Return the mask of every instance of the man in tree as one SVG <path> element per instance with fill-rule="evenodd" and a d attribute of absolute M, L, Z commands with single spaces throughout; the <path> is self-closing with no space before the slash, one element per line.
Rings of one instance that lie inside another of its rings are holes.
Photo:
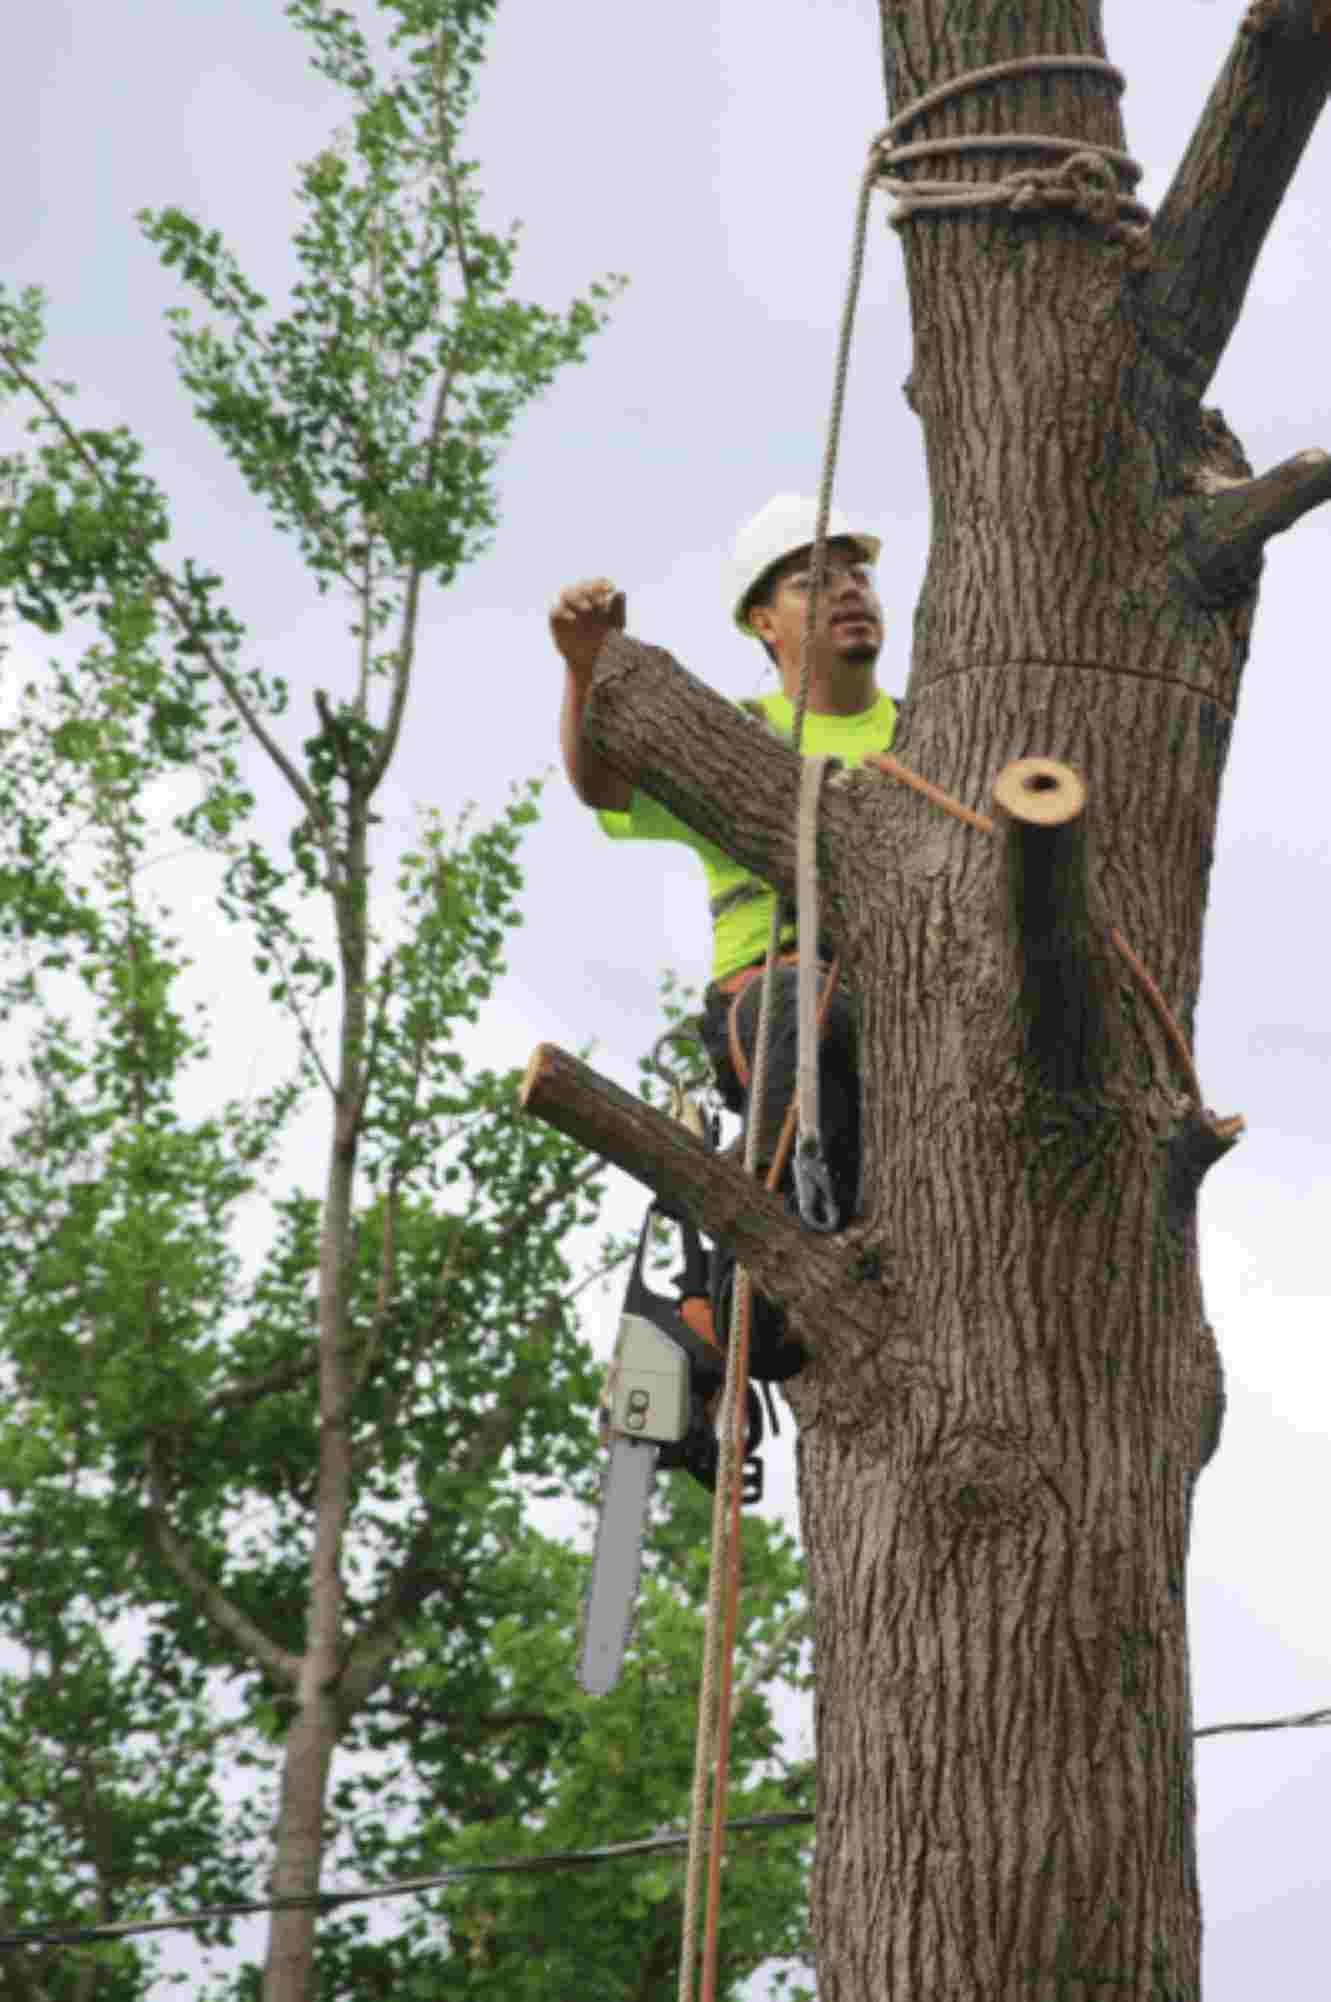
<path fill-rule="evenodd" d="M 613 839 L 671 840 L 689 847 L 703 863 L 714 927 L 713 962 L 699 1027 L 725 1104 L 747 1119 L 773 892 L 616 771 L 582 740 L 582 717 L 597 657 L 607 633 L 625 625 L 625 597 L 604 577 L 566 587 L 551 611 L 551 631 L 567 669 L 561 725 L 562 753 L 573 788 Z M 853 765 L 891 745 L 897 705 L 876 686 L 875 671 L 884 625 L 872 575 L 880 541 L 835 514 L 829 524 L 826 571 L 809 640 L 809 688 L 801 751 Z M 816 508 L 811 500 L 783 493 L 742 526 L 735 543 L 733 616 L 740 630 L 761 641 L 778 674 L 781 688 L 743 706 L 758 723 L 788 738 L 801 679 L 812 569 Z M 855 1208 L 858 1173 L 859 1090 L 851 996 L 839 986 L 826 1013 L 820 1067 L 822 1123 L 837 1209 L 844 1222 Z M 797 937 L 793 920 L 781 930 L 782 958 L 774 979 L 769 1060 L 758 1144 L 759 1172 L 771 1161 L 797 1076 Z M 770 1303 L 755 1300 L 752 1374 L 779 1381 L 799 1368 L 803 1351 L 784 1339 L 783 1319 Z M 718 1329 L 726 1329 L 733 1259 L 723 1254 L 713 1284 Z M 791 1188 L 789 1164 L 781 1186 Z"/>

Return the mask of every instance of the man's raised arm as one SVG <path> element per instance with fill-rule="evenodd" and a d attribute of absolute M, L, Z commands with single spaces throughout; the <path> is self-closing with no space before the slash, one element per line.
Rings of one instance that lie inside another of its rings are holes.
<path fill-rule="evenodd" d="M 564 587 L 550 613 L 550 632 L 567 668 L 560 728 L 562 754 L 569 779 L 579 799 L 592 808 L 627 812 L 634 787 L 585 743 L 581 727 L 596 660 L 609 632 L 624 629 L 626 614 L 625 597 L 605 578 Z"/>

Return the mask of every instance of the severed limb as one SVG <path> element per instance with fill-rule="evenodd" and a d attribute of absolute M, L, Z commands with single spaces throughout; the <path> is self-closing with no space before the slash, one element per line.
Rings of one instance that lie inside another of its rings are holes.
<path fill-rule="evenodd" d="M 1257 478 L 1231 483 L 1189 505 L 1183 528 L 1183 550 L 1201 596 L 1207 604 L 1220 605 L 1244 596 L 1254 588 L 1266 540 L 1287 529 L 1316 506 L 1331 498 L 1331 453 L 1308 448 Z"/>
<path fill-rule="evenodd" d="M 1188 391 L 1200 400 L 1213 376 L 1239 316 L 1255 263 L 1331 87 L 1331 7 L 1326 0 L 1253 0 L 1172 183 L 1150 227 L 1150 259 L 1136 291 L 1142 334 Z"/>
<path fill-rule="evenodd" d="M 1004 767 L 994 784 L 993 797 L 1001 842 L 1000 881 L 1001 916 L 1016 960 L 1017 1006 L 1027 1058 L 1044 1087 L 1061 1092 L 1094 1090 L 1103 1081 L 1106 1053 L 1104 977 L 1094 944 L 1089 910 L 1084 783 L 1071 767 L 1046 758 L 1023 758 Z"/>
<path fill-rule="evenodd" d="M 800 761 L 790 746 L 683 668 L 666 650 L 611 632 L 599 654 L 583 724 L 585 738 L 608 763 L 693 829 L 785 896 L 794 898 Z M 865 819 L 837 787 L 824 787 L 820 811 L 820 860 L 829 889 L 825 928 L 836 943 L 836 874 L 840 858 L 865 849 Z"/>
<path fill-rule="evenodd" d="M 751 1272 L 758 1289 L 788 1312 L 803 1347 L 816 1355 L 826 1328 L 852 1328 L 871 1339 L 879 1356 L 918 1368 L 921 1359 L 915 1346 L 885 1340 L 889 1301 L 877 1276 L 860 1270 L 850 1236 L 829 1237 L 805 1230 L 780 1197 L 765 1190 L 734 1161 L 710 1151 L 678 1121 L 667 1118 L 555 1045 L 541 1044 L 531 1058 L 520 1093 L 521 1107 L 630 1174 L 713 1238 L 725 1243 Z"/>

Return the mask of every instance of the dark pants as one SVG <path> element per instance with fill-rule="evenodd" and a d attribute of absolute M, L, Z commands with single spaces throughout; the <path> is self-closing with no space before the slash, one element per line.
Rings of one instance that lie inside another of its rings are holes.
<path fill-rule="evenodd" d="M 765 1088 L 761 1108 L 750 1104 L 762 986 L 761 976 L 748 984 L 738 1002 L 715 986 L 706 989 L 700 1031 L 724 1104 L 743 1117 L 746 1135 L 752 1117 L 760 1120 L 757 1158 L 763 1178 L 776 1152 L 779 1135 L 796 1085 L 798 1063 L 797 968 L 786 964 L 775 969 Z M 843 1228 L 853 1216 L 858 1198 L 860 1103 L 854 1013 L 848 990 L 839 983 L 828 1009 L 819 1048 L 820 1130 Z M 781 1316 L 770 1304 L 755 1297 L 751 1368 L 755 1378 L 779 1380 L 799 1368 L 803 1353 L 785 1339 Z M 729 1324 L 729 1294 L 733 1281 L 734 1254 L 721 1250 L 713 1260 L 713 1300 L 718 1330 L 725 1340 Z M 730 1020 L 733 1006 L 737 1037 L 748 1068 L 748 1084 L 737 1074 L 730 1050 Z M 779 1186 L 794 1208 L 792 1144 Z"/>

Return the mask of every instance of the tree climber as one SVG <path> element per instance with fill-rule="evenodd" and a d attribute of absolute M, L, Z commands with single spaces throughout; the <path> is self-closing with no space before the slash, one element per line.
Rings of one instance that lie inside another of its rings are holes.
<path fill-rule="evenodd" d="M 597 657 L 608 633 L 625 625 L 625 599 L 603 578 L 568 586 L 550 612 L 551 633 L 567 668 L 561 723 L 561 746 L 571 785 L 613 839 L 670 840 L 692 848 L 704 868 L 714 929 L 713 963 L 700 1028 L 724 1103 L 746 1120 L 773 891 L 609 766 L 583 739 L 582 722 Z M 800 747 L 805 756 L 833 756 L 848 766 L 891 746 L 897 707 L 877 686 L 874 670 L 884 635 L 873 571 L 881 543 L 834 512 L 829 522 L 826 575 L 811 639 L 809 699 Z M 816 511 L 812 500 L 779 494 L 739 530 L 733 552 L 733 618 L 741 631 L 761 641 L 782 685 L 743 707 L 766 727 L 788 738 L 800 680 Z M 852 1000 L 843 985 L 832 998 L 823 1035 L 819 1077 L 824 1146 L 840 1216 L 849 1219 L 857 1202 L 860 1106 Z M 782 933 L 782 958 L 775 975 L 768 1067 L 758 1146 L 760 1173 L 772 1158 L 797 1075 L 797 944 L 793 922 Z M 755 1295 L 751 1336 L 751 1374 L 778 1381 L 799 1368 L 803 1351 L 785 1339 L 783 1319 L 772 1304 Z M 721 1338 L 728 1327 L 733 1258 L 723 1253 L 714 1272 L 713 1299 Z M 791 1195 L 789 1163 L 781 1185 Z"/>

